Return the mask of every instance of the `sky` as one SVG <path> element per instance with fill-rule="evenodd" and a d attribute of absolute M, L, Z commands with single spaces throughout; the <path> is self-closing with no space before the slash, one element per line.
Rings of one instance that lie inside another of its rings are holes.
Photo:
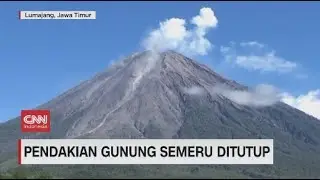
<path fill-rule="evenodd" d="M 0 121 L 5 121 L 20 115 L 20 110 L 33 108 L 48 101 L 72 87 L 106 69 L 111 63 L 131 54 L 146 49 L 173 49 L 209 66 L 215 71 L 227 78 L 252 87 L 258 87 L 267 84 L 278 89 L 284 102 L 320 119 L 320 114 L 317 110 L 320 106 L 320 63 L 319 58 L 320 26 L 319 22 L 320 14 L 320 4 L 316 2 L 166 2 L 101 2 L 0 2 L 0 112 Z M 18 11 L 42 11 L 54 10 L 69 11 L 81 10 L 86 11 L 96 11 L 98 17 L 94 20 L 18 20 Z"/>

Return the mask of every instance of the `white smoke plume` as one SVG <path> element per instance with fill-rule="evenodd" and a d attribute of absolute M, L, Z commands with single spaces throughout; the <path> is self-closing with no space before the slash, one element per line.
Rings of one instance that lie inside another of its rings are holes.
<path fill-rule="evenodd" d="M 122 60 L 111 60 L 108 66 L 110 70 L 111 69 L 114 69 L 119 68 L 124 66 L 125 62 Z M 125 57 L 120 57 L 123 58 Z"/>
<path fill-rule="evenodd" d="M 127 61 L 131 59 L 140 54 L 141 53 L 138 52 L 134 53 L 131 55 L 127 57 L 123 55 L 119 56 L 116 60 L 111 60 L 109 63 L 108 68 L 111 69 L 115 69 L 123 67 L 126 63 Z"/>
<path fill-rule="evenodd" d="M 242 105 L 252 106 L 259 107 L 266 106 L 270 106 L 280 101 L 281 97 L 279 91 L 273 86 L 265 84 L 262 84 L 258 85 L 254 88 L 250 90 L 246 91 L 237 90 L 233 90 L 222 85 L 216 86 L 213 90 L 214 93 L 222 95 L 227 98 L 236 103 Z"/>
<path fill-rule="evenodd" d="M 134 78 L 135 77 L 132 84 L 133 86 L 133 92 L 136 88 L 136 87 L 140 82 L 143 77 L 144 76 L 150 72 L 155 66 L 157 62 L 159 59 L 159 54 L 156 52 L 150 51 L 152 52 L 148 53 L 145 57 L 143 57 L 142 61 L 138 61 L 136 65 L 135 63 L 135 68 L 133 74 Z"/>
<path fill-rule="evenodd" d="M 191 24 L 196 26 L 192 29 L 187 29 L 187 23 L 185 19 L 177 18 L 171 18 L 159 23 L 159 28 L 155 29 L 149 33 L 142 43 L 143 47 L 147 50 L 153 50 L 151 51 L 161 52 L 167 50 L 174 50 L 184 54 L 192 56 L 195 55 L 206 55 L 212 47 L 211 42 L 205 37 L 209 30 L 216 27 L 218 22 L 213 10 L 210 8 L 201 8 L 199 14 L 191 19 Z"/>

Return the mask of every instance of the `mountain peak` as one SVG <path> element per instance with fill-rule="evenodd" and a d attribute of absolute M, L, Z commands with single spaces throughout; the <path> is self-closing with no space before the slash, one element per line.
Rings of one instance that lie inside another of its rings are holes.
<path fill-rule="evenodd" d="M 238 104 L 211 91 L 220 84 L 236 89 L 244 87 L 219 75 L 206 66 L 199 63 L 177 52 L 170 50 L 157 54 L 147 51 L 133 54 L 111 66 L 107 71 L 103 72 L 70 90 L 58 97 L 41 106 L 41 109 L 49 109 L 51 113 L 51 133 L 26 135 L 25 138 L 172 138 L 195 139 L 220 138 L 224 139 L 231 138 L 243 138 L 247 139 L 258 138 L 276 139 L 275 144 L 276 157 L 291 157 L 289 161 L 285 158 L 281 166 L 282 161 L 277 161 L 275 169 L 286 169 L 290 168 L 301 169 L 289 163 L 299 164 L 303 167 L 314 168 L 316 173 L 320 170 L 320 162 L 319 153 L 320 135 L 319 131 L 320 125 L 319 121 L 293 108 L 279 104 L 268 107 L 259 108 Z M 0 154 L 7 158 L 10 151 L 16 147 L 15 140 L 22 137 L 18 127 L 19 118 L 0 125 L 1 148 Z"/>
<path fill-rule="evenodd" d="M 176 51 L 172 50 L 167 50 L 162 52 L 159 54 L 168 55 L 182 55 L 182 54 Z"/>

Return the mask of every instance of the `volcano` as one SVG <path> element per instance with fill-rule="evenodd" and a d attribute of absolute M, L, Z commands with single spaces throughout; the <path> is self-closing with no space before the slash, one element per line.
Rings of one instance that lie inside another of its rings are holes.
<path fill-rule="evenodd" d="M 51 113 L 51 133 L 26 134 L 20 132 L 20 121 L 19 117 L 0 124 L 0 168 L 8 169 L 16 165 L 16 143 L 18 138 L 151 138 L 195 138 L 200 139 L 213 138 L 259 138 L 274 139 L 275 152 L 274 157 L 274 165 L 190 165 L 186 166 L 178 165 L 113 165 L 35 166 L 29 167 L 43 169 L 49 171 L 58 177 L 69 178 L 130 178 L 134 177 L 139 178 L 251 178 L 320 178 L 320 121 L 315 118 L 281 102 L 262 107 L 242 105 L 212 91 L 216 87 L 221 85 L 233 90 L 246 91 L 250 88 L 223 77 L 216 73 L 211 69 L 179 53 L 172 51 L 157 53 L 147 51 L 136 53 L 112 65 L 105 71 L 69 90 L 35 109 L 49 109 Z"/>

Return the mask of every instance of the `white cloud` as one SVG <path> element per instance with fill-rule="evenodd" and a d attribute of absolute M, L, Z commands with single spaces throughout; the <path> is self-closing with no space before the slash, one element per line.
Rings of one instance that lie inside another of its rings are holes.
<path fill-rule="evenodd" d="M 230 47 L 221 46 L 220 48 L 220 52 L 223 54 L 229 53 L 231 49 Z"/>
<path fill-rule="evenodd" d="M 265 84 L 260 84 L 258 85 L 254 88 L 247 91 L 237 90 L 232 89 L 224 85 L 220 84 L 221 85 L 217 85 L 210 90 L 210 93 L 214 94 L 218 94 L 223 96 L 238 104 L 243 105 L 258 107 L 270 106 L 280 101 L 281 99 L 281 95 L 278 90 L 278 89 L 271 85 Z M 197 86 L 191 86 L 193 87 L 183 89 L 184 92 L 191 95 L 202 95 L 205 93 L 205 89 L 201 87 Z"/>
<path fill-rule="evenodd" d="M 212 9 L 210 8 L 201 8 L 199 15 L 192 18 L 191 23 L 195 25 L 195 29 L 187 29 L 187 24 L 185 19 L 178 18 L 174 18 L 168 19 L 160 23 L 158 28 L 151 31 L 142 44 L 145 49 L 154 51 L 159 52 L 167 50 L 175 50 L 188 55 L 206 55 L 212 47 L 211 42 L 205 37 L 209 30 L 217 26 L 218 21 Z"/>
<path fill-rule="evenodd" d="M 270 106 L 280 101 L 280 96 L 278 90 L 274 86 L 265 84 L 262 84 L 258 85 L 254 88 L 248 91 L 234 90 L 221 85 L 214 88 L 213 92 L 222 95 L 227 98 L 236 103 L 242 105 L 253 106 L 257 107 Z"/>
<path fill-rule="evenodd" d="M 189 88 L 185 88 L 183 89 L 185 93 L 192 95 L 201 95 L 205 93 L 204 89 L 200 87 L 196 86 L 193 86 Z"/>
<path fill-rule="evenodd" d="M 248 69 L 264 71 L 268 71 L 285 72 L 289 72 L 293 70 L 293 69 L 297 67 L 297 64 L 293 62 L 288 61 L 280 57 L 276 56 L 274 52 L 271 52 L 261 56 L 254 55 L 244 56 L 236 56 L 235 59 L 235 63 L 241 67 Z"/>
<path fill-rule="evenodd" d="M 184 43 L 184 39 L 187 37 L 189 32 L 187 32 L 185 25 L 185 20 L 183 19 L 173 18 L 160 23 L 160 25 L 159 29 L 155 30 L 150 33 L 148 38 L 144 41 L 144 45 L 146 49 L 150 50 L 159 51 L 163 51 L 169 49 L 173 49 L 178 48 L 179 44 Z"/>
<path fill-rule="evenodd" d="M 245 47 L 249 46 L 253 47 L 257 47 L 261 48 L 265 47 L 265 45 L 260 43 L 256 41 L 250 41 L 248 42 L 244 42 L 240 43 L 240 46 Z"/>
<path fill-rule="evenodd" d="M 196 25 L 201 28 L 206 28 L 213 27 L 217 26 L 218 21 L 214 13 L 211 8 L 202 8 L 199 15 L 192 18 L 192 23 Z"/>
<path fill-rule="evenodd" d="M 300 95 L 296 97 L 288 93 L 283 93 L 282 96 L 282 101 L 287 104 L 300 110 L 319 119 L 320 119 L 320 89 L 318 89 L 316 90 L 310 91 L 306 94 Z"/>
<path fill-rule="evenodd" d="M 265 84 L 259 84 L 254 88 L 247 91 L 241 90 L 237 90 L 231 89 L 226 86 L 222 85 L 217 85 L 212 89 L 211 94 L 219 94 L 240 105 L 243 105 L 257 107 L 262 107 L 274 105 L 276 103 L 281 101 L 308 114 L 317 118 L 320 120 L 320 89 L 310 91 L 306 94 L 301 95 L 296 97 L 288 93 L 282 93 L 275 87 L 271 85 Z M 183 89 L 185 93 L 192 95 L 202 95 L 206 92 L 202 87 L 192 86 L 192 87 Z"/>
<path fill-rule="evenodd" d="M 230 44 L 230 46 L 221 46 L 220 51 L 223 56 L 227 62 L 233 63 L 241 67 L 246 69 L 259 71 L 266 72 L 274 72 L 287 73 L 292 71 L 299 66 L 295 62 L 289 61 L 279 56 L 277 56 L 274 50 L 269 50 L 266 45 L 255 41 L 245 42 L 240 43 L 240 48 L 236 48 L 236 44 L 234 43 Z"/>

